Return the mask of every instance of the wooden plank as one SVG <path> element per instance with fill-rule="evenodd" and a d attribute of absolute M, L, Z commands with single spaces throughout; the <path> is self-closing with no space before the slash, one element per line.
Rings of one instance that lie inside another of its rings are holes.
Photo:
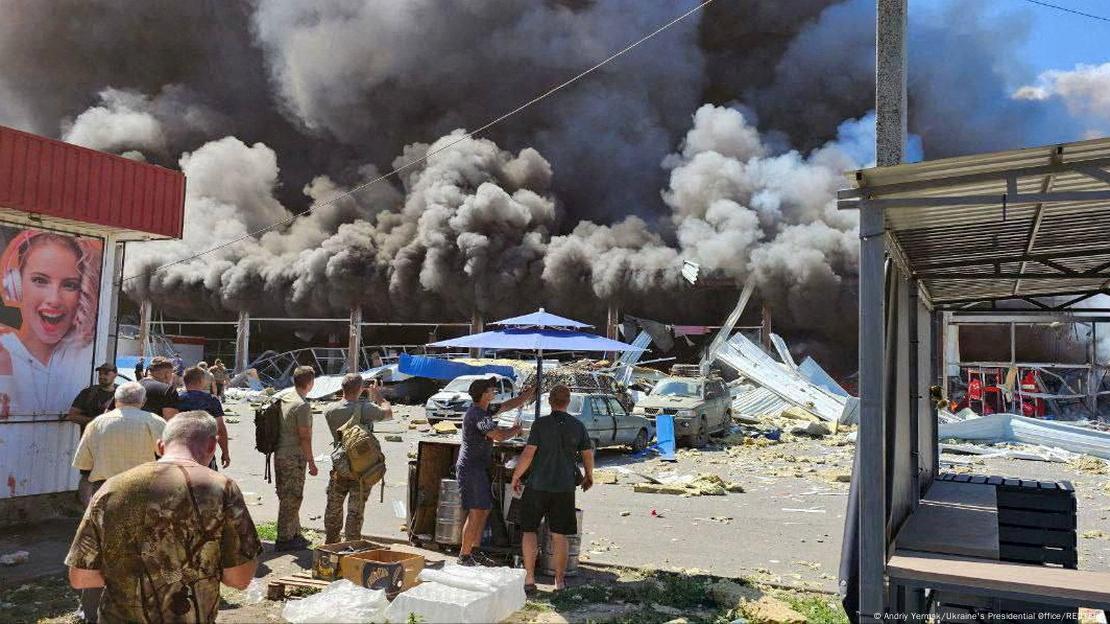
<path fill-rule="evenodd" d="M 990 595 L 991 592 L 1022 594 L 1035 602 L 1038 597 L 1069 601 L 1076 605 L 1103 608 L 1110 604 L 1110 573 L 1085 571 L 993 561 L 963 557 L 956 557 L 900 550 L 888 561 L 887 572 L 892 579 L 926 584 L 931 583 L 959 586 L 961 592 Z"/>

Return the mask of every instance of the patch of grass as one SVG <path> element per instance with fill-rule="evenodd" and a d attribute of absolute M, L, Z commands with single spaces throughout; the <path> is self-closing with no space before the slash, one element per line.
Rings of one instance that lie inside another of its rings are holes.
<path fill-rule="evenodd" d="M 277 538 L 277 531 L 276 522 L 265 522 L 256 524 L 256 530 L 260 540 L 274 542 Z"/>
<path fill-rule="evenodd" d="M 550 603 L 532 600 L 527 600 L 522 610 L 524 611 L 537 612 L 546 612 L 553 611 L 554 607 Z"/>
<path fill-rule="evenodd" d="M 609 587 L 591 584 L 568 588 L 555 594 L 549 602 L 557 611 L 571 610 L 588 604 L 609 602 L 614 596 Z"/>
<path fill-rule="evenodd" d="M 71 588 L 64 577 L 59 576 L 28 583 L 12 589 L 0 592 L 0 622 L 42 622 L 52 624 L 76 621 L 74 614 L 78 604 L 77 592 Z"/>
<path fill-rule="evenodd" d="M 807 622 L 815 624 L 848 624 L 849 621 L 840 603 L 834 596 L 815 594 L 783 594 L 776 597 L 784 601 L 801 614 L 805 616 Z"/>

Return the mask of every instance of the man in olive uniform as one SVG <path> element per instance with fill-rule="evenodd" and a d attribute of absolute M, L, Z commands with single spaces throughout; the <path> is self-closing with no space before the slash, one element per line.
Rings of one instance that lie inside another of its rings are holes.
<path fill-rule="evenodd" d="M 342 478 L 333 470 L 330 475 L 327 493 L 327 501 L 323 519 L 326 534 L 325 543 L 334 543 L 339 541 L 341 529 L 347 542 L 361 539 L 365 506 L 371 488 L 365 487 L 358 480 Z M 358 373 L 350 373 L 344 377 L 342 384 L 343 399 L 326 410 L 324 416 L 335 443 L 340 443 L 342 435 L 339 429 L 357 414 L 360 422 L 373 432 L 373 422 L 392 419 L 391 405 L 383 399 L 377 386 L 370 386 L 370 401 L 362 397 L 364 381 Z M 345 502 L 347 506 L 346 521 L 344 526 L 343 512 Z"/>
<path fill-rule="evenodd" d="M 274 456 L 276 491 L 279 501 L 277 525 L 277 537 L 274 547 L 275 551 L 299 550 L 308 548 L 310 542 L 301 535 L 299 511 L 303 497 L 306 465 L 309 475 L 316 476 L 318 471 L 314 461 L 311 443 L 312 435 L 312 415 L 311 408 L 304 398 L 311 390 L 314 384 L 314 370 L 307 366 L 296 367 L 293 375 L 294 389 L 283 396 L 281 400 L 282 421 L 279 433 L 279 444 Z"/>
<path fill-rule="evenodd" d="M 92 500 L 82 520 L 65 561 L 72 587 L 79 589 L 105 588 L 98 612 L 102 622 L 156 622 L 202 623 L 215 622 L 220 600 L 220 583 L 244 590 L 253 578 L 262 545 L 236 482 L 207 468 L 217 446 L 217 422 L 203 410 L 179 413 L 165 427 L 157 444 L 162 459 L 141 464 L 106 480 Z"/>

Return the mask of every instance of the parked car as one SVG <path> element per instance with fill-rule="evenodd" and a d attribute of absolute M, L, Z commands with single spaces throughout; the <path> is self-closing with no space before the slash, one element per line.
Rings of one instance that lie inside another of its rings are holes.
<path fill-rule="evenodd" d="M 468 390 L 472 382 L 479 379 L 495 378 L 498 383 L 495 396 L 491 405 L 497 405 L 511 398 L 517 394 L 517 389 L 512 379 L 498 375 L 465 375 L 457 377 L 449 382 L 444 388 L 430 397 L 425 404 L 426 417 L 431 425 L 444 420 L 456 422 L 461 422 L 465 413 L 472 403 Z"/>
<path fill-rule="evenodd" d="M 660 413 L 674 416 L 676 442 L 699 447 L 708 443 L 708 436 L 727 432 L 732 420 L 730 396 L 724 382 L 717 377 L 668 377 L 659 381 L 648 395 L 640 400 L 633 409 L 633 413 L 648 418 L 653 422 Z"/>
<path fill-rule="evenodd" d="M 568 412 L 584 424 L 595 448 L 614 446 L 628 446 L 632 451 L 637 452 L 647 447 L 655 435 L 654 424 L 646 418 L 629 413 L 614 394 L 591 391 L 572 391 Z M 520 408 L 499 415 L 499 426 L 510 427 L 518 417 L 524 431 L 516 441 L 524 443 L 535 417 L 535 402 Z M 552 413 L 546 392 L 540 399 L 541 417 Z"/>

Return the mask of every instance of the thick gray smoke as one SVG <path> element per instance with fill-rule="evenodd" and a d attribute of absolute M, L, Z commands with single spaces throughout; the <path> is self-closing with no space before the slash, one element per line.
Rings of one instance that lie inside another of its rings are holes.
<path fill-rule="evenodd" d="M 430 140 L 461 126 L 475 127 L 575 74 L 698 3 L 691 0 L 646 3 L 641 0 L 608 0 L 604 2 L 522 2 L 511 0 L 454 3 L 431 0 L 304 3 L 298 0 L 261 0 L 253 20 L 258 39 L 267 52 L 274 88 L 286 112 L 308 131 L 354 146 L 381 162 L 412 140 Z M 652 47 L 638 50 L 596 72 L 575 88 L 564 90 L 495 129 L 492 138 L 512 150 L 531 145 L 559 164 L 554 185 L 570 216 L 608 220 L 630 213 L 645 214 L 659 208 L 655 192 L 662 180 L 657 164 L 682 131 L 704 85 L 703 61 L 697 45 L 698 20 L 684 21 L 659 37 Z"/>
<path fill-rule="evenodd" d="M 183 169 L 189 177 L 185 240 L 131 246 L 128 275 L 240 238 L 313 205 L 309 216 L 127 283 L 128 292 L 172 314 L 231 314 L 236 311 L 336 316 L 359 304 L 368 318 L 453 320 L 477 311 L 489 318 L 544 304 L 597 321 L 608 303 L 661 320 L 715 322 L 723 302 L 685 285 L 679 273 L 684 258 L 737 283 L 753 274 L 787 336 L 837 348 L 841 362 L 851 362 L 857 255 L 855 216 L 834 209 L 842 172 L 871 160 L 874 0 L 735 0 L 720 2 L 597 72 L 492 129 L 486 138 L 466 140 L 391 179 L 332 204 L 335 196 L 460 138 L 457 128 L 474 128 L 585 68 L 696 4 L 695 0 L 408 1 L 360 0 L 147 1 L 67 0 L 49 3 L 0 1 L 0 123 Z M 923 139 L 913 150 L 931 157 L 1079 138 L 1106 130 L 1107 70 L 1102 66 L 1024 76 L 1015 60 L 1027 19 L 987 20 L 979 7 L 961 5 L 956 13 L 910 22 L 911 129 Z"/>

